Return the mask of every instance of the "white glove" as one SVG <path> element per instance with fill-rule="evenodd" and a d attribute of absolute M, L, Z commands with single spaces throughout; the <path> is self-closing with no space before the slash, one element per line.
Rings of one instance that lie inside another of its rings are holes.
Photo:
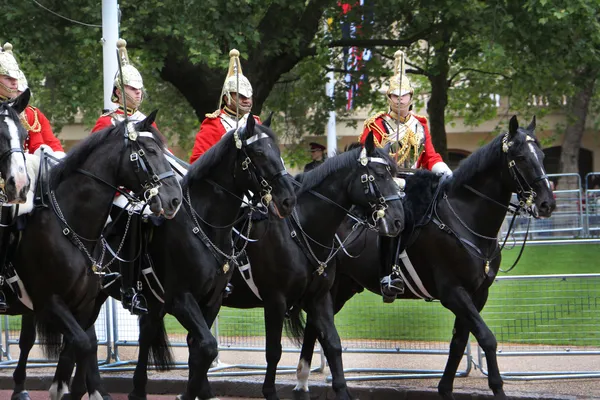
<path fill-rule="evenodd" d="M 452 172 L 452 171 L 445 162 L 438 162 L 432 167 L 431 171 L 437 174 L 442 175 L 449 177 L 451 177 L 453 173 Z"/>

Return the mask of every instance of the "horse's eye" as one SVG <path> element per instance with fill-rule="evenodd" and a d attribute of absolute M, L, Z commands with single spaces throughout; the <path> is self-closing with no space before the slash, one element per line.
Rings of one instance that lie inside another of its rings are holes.
<path fill-rule="evenodd" d="M 152 154 L 156 155 L 157 153 L 156 149 L 155 149 L 151 147 L 147 149 L 148 152 Z"/>

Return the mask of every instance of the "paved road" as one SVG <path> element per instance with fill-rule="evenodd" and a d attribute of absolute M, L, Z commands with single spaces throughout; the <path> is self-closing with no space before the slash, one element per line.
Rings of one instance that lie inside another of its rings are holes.
<path fill-rule="evenodd" d="M 30 391 L 29 393 L 32 400 L 48 400 L 48 392 L 42 391 Z M 176 396 L 172 395 L 148 395 L 148 400 L 174 400 Z M 0 390 L 0 400 L 9 400 L 13 391 L 4 390 Z M 127 400 L 127 394 L 111 394 L 113 400 Z M 227 397 L 219 397 L 220 400 L 251 400 L 251 398 Z"/>

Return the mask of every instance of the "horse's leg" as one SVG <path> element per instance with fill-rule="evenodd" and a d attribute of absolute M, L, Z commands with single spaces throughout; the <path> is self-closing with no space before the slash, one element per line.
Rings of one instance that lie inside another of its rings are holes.
<path fill-rule="evenodd" d="M 186 393 L 177 397 L 181 400 L 193 400 L 197 397 L 201 400 L 214 399 L 215 395 L 208 381 L 207 374 L 211 364 L 217 355 L 217 343 L 204 319 L 201 309 L 191 293 L 185 292 L 177 295 L 173 300 L 170 312 L 181 324 L 188 332 L 187 340 L 189 351 L 188 366 L 189 364 L 189 378 Z"/>
<path fill-rule="evenodd" d="M 264 380 L 262 390 L 265 399 L 272 400 L 278 400 L 279 398 L 276 392 L 275 382 L 276 378 L 277 367 L 281 357 L 282 351 L 282 346 L 281 341 L 284 322 L 286 301 L 284 299 L 275 297 L 276 298 L 265 299 L 264 304 L 264 311 L 266 338 L 266 358 L 267 366 Z"/>
<path fill-rule="evenodd" d="M 81 398 L 86 392 L 88 387 L 96 387 L 99 395 L 105 400 L 110 400 L 111 397 L 106 390 L 103 385 L 98 367 L 97 350 L 97 336 L 93 323 L 86 331 L 92 347 L 92 354 L 90 355 L 88 364 L 82 367 L 78 366 L 72 381 L 71 390 L 71 397 L 76 398 Z M 54 380 L 56 382 L 69 382 L 74 370 L 75 366 L 73 347 L 66 339 L 59 358 Z M 96 318 L 108 296 L 101 291 L 96 299 L 94 311 Z M 95 393 L 88 393 L 91 396 Z"/>
<path fill-rule="evenodd" d="M 438 386 L 438 391 L 441 397 L 445 399 L 452 399 L 453 385 L 454 380 L 468 342 L 469 336 L 469 330 L 465 322 L 457 317 L 454 324 L 453 336 L 450 344 L 449 355 L 443 375 Z M 476 307 L 480 313 L 487 300 L 488 294 L 488 287 L 476 294 L 473 300 Z"/>
<path fill-rule="evenodd" d="M 474 335 L 479 345 L 485 353 L 488 367 L 488 381 L 490 389 L 493 391 L 495 399 L 507 399 L 503 389 L 503 382 L 499 370 L 496 353 L 497 347 L 497 342 L 495 337 L 482 318 L 479 312 L 485 302 L 487 294 L 487 287 L 484 292 L 475 297 L 478 306 L 475 305 L 474 301 L 468 293 L 463 287 L 453 287 L 444 291 L 441 300 L 442 304 L 456 315 L 457 319 L 464 323 L 464 327 Z M 447 393 L 445 398 L 452 398 L 451 393 Z M 459 347 L 457 344 L 456 350 L 457 352 Z M 461 330 L 461 335 L 464 335 Z"/>
<path fill-rule="evenodd" d="M 146 400 L 146 389 L 148 378 L 147 370 L 148 368 L 148 361 L 150 349 L 150 345 L 152 338 L 156 333 L 159 326 L 162 322 L 162 317 L 156 313 L 156 307 L 149 307 L 149 313 L 140 317 L 139 324 L 140 329 L 139 338 L 139 346 L 138 359 L 133 378 L 133 391 L 128 395 L 129 400 Z"/>
<path fill-rule="evenodd" d="M 342 357 L 342 348 L 340 338 L 334 323 L 334 308 L 333 308 L 331 295 L 329 292 L 322 298 L 311 302 L 307 306 L 307 326 L 312 325 L 319 334 L 318 338 L 327 359 L 332 376 L 332 387 L 336 395 L 335 399 L 344 400 L 349 400 L 352 398 L 348 389 L 344 375 Z"/>
<path fill-rule="evenodd" d="M 45 321 L 52 321 L 51 324 L 60 328 L 64 340 L 70 343 L 75 356 L 76 363 L 84 368 L 84 372 L 93 348 L 90 343 L 89 337 L 80 325 L 62 299 L 53 294 L 48 301 L 43 316 L 47 319 L 39 319 L 37 323 L 42 324 L 48 323 Z M 69 400 L 73 398 L 81 398 L 83 395 L 75 397 L 79 395 L 72 396 L 68 393 L 59 393 L 59 397 L 55 397 L 61 400 Z M 103 399 L 94 387 L 88 387 L 89 392 L 92 393 L 90 399 Z M 59 382 L 54 381 L 53 386 Z M 51 398 L 53 397 L 51 390 Z"/>
<path fill-rule="evenodd" d="M 318 338 L 318 333 L 312 324 L 308 324 L 305 329 L 304 338 L 301 351 L 299 364 L 297 370 L 297 384 L 294 390 L 294 398 L 297 400 L 309 399 L 309 394 L 308 379 L 310 374 L 310 370 L 315 344 Z M 340 274 L 336 274 L 334 283 L 330 291 L 334 307 L 334 315 L 340 311 L 347 301 L 351 299 L 356 294 L 362 291 L 363 287 L 347 275 Z"/>
<path fill-rule="evenodd" d="M 29 393 L 25 390 L 26 370 L 29 354 L 35 342 L 36 334 L 35 316 L 31 313 L 22 315 L 21 330 L 19 340 L 19 347 L 20 351 L 18 363 L 13 374 L 14 388 L 11 400 L 30 400 Z"/>
<path fill-rule="evenodd" d="M 299 363 L 297 369 L 297 383 L 293 391 L 294 400 L 310 400 L 309 392 L 308 379 L 310 375 L 310 371 L 312 359 L 314 352 L 314 348 L 319 334 L 312 324 L 307 324 L 305 328 L 304 336 L 301 350 Z"/>

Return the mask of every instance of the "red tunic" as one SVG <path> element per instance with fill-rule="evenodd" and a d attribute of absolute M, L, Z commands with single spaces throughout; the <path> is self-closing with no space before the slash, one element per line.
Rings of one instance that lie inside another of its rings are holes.
<path fill-rule="evenodd" d="M 230 130 L 235 128 L 235 119 L 231 117 L 225 112 L 222 109 L 220 114 L 216 116 L 213 114 L 207 114 L 207 116 L 201 124 L 200 129 L 196 136 L 194 145 L 190 159 L 190 164 L 195 161 L 203 154 L 220 140 L 224 134 Z M 256 122 L 261 123 L 259 116 L 253 116 Z"/>
<path fill-rule="evenodd" d="M 432 142 L 428 127 L 427 118 L 419 115 L 413 114 L 413 115 L 424 128 L 424 147 L 419 156 L 416 164 L 416 168 L 424 168 L 432 171 L 433 166 L 438 163 L 443 162 L 442 158 L 439 153 L 436 152 Z M 382 147 L 386 144 L 382 142 L 383 137 L 378 129 L 373 129 L 367 125 L 360 137 L 360 141 L 363 145 L 369 132 L 373 132 L 375 142 L 378 147 Z M 383 118 L 390 115 L 388 114 L 382 114 L 374 120 L 375 125 L 383 132 L 388 133 L 388 129 L 385 124 Z"/>
<path fill-rule="evenodd" d="M 91 132 L 92 133 L 99 131 L 110 126 L 114 126 L 116 122 L 121 121 L 124 113 L 121 109 L 118 109 L 102 115 L 101 115 L 96 122 L 96 123 Z M 137 111 L 132 114 L 128 116 L 133 122 L 137 122 L 141 121 L 147 117 L 139 111 Z M 157 125 L 153 121 L 152 126 L 158 130 Z"/>
<path fill-rule="evenodd" d="M 47 145 L 54 151 L 65 152 L 58 138 L 54 135 L 50 123 L 45 115 L 38 109 L 29 105 L 24 112 L 26 121 L 21 122 L 27 122 L 23 124 L 28 131 L 28 136 L 24 144 L 24 150 L 31 154 L 32 154 L 43 144 Z"/>

